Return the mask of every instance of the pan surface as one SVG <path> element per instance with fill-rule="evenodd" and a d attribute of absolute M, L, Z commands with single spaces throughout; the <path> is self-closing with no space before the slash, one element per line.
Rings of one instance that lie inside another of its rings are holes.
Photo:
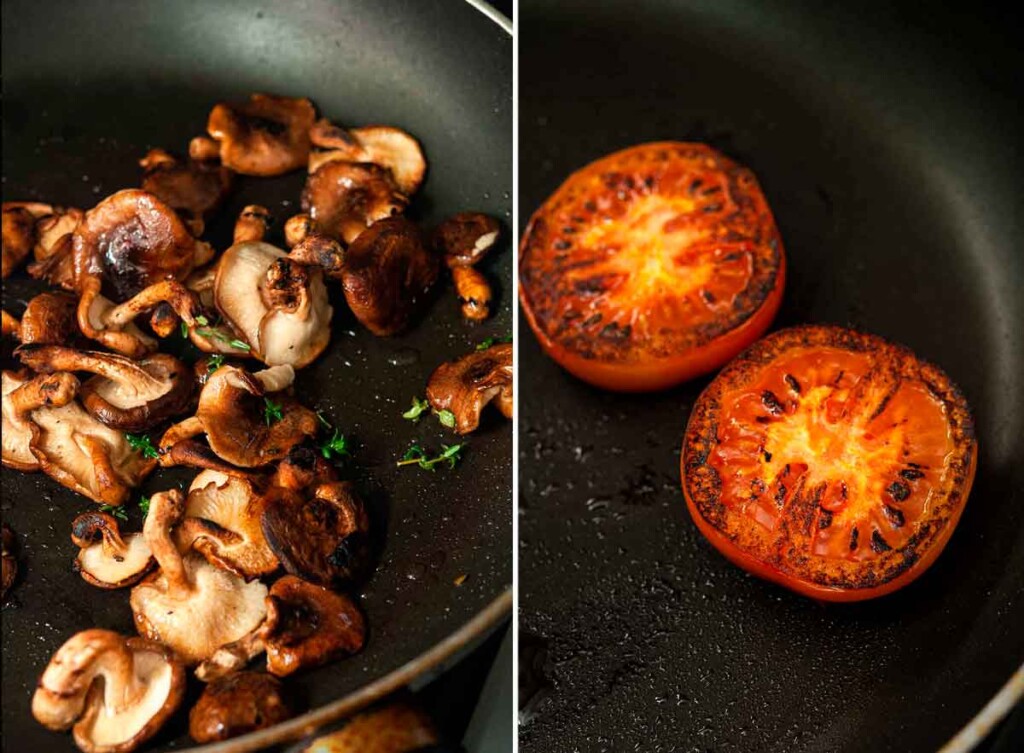
<path fill-rule="evenodd" d="M 87 208 L 108 194 L 139 183 L 137 161 L 151 145 L 182 152 L 193 135 L 202 132 L 212 103 L 261 91 L 313 98 L 322 113 L 346 125 L 385 123 L 407 129 L 422 142 L 429 164 L 427 179 L 409 213 L 427 226 L 463 209 L 482 211 L 511 222 L 511 38 L 499 24 L 465 1 L 422 3 L 411 0 L 303 0 L 287 3 L 219 2 L 13 2 L 3 3 L 3 193 L 5 200 L 34 199 Z M 511 332 L 511 245 L 507 239 L 484 263 L 497 297 L 494 317 L 477 329 L 463 323 L 448 283 L 408 334 L 382 340 L 371 335 L 352 318 L 336 285 L 330 289 L 335 311 L 331 344 L 325 355 L 298 375 L 297 394 L 357 440 L 356 463 L 342 470 L 363 488 L 380 541 L 380 566 L 361 593 L 370 631 L 367 648 L 354 658 L 297 676 L 286 683 L 305 708 L 313 710 L 346 697 L 350 711 L 374 694 L 350 695 L 402 668 L 375 689 L 410 680 L 488 629 L 508 613 L 512 433 L 507 422 L 491 417 L 470 439 L 466 457 L 456 470 L 397 469 L 394 463 L 414 439 L 433 449 L 455 439 L 432 418 L 413 425 L 400 416 L 437 364 L 466 352 L 488 336 Z M 70 737 L 49 733 L 30 718 L 29 703 L 37 678 L 54 651 L 75 631 L 95 625 L 133 633 L 126 591 L 103 592 L 88 586 L 71 569 L 70 520 L 92 504 L 43 477 L 3 471 L 2 517 L 18 532 L 21 574 L 3 609 L 3 750 L 75 750 Z M 264 203 L 275 216 L 272 238 L 281 244 L 280 225 L 296 211 L 304 173 L 278 179 L 239 179 L 235 192 L 206 236 L 221 251 L 229 245 L 234 218 L 245 203 Z M 186 713 L 180 712 L 146 750 L 188 748 Z M 4 282 L 4 307 L 17 315 L 36 287 L 22 272 Z M 192 473 L 160 471 L 140 491 L 146 494 L 190 479 Z M 128 529 L 138 530 L 142 516 L 133 508 Z M 448 637 L 452 639 L 421 661 L 414 661 Z"/>
<path fill-rule="evenodd" d="M 901 342 L 943 367 L 963 388 L 975 412 L 980 449 L 977 477 L 961 523 L 945 552 L 925 575 L 898 594 L 865 604 L 824 606 L 747 576 L 706 544 L 689 518 L 679 486 L 679 446 L 689 411 L 707 378 L 654 396 L 616 395 L 589 388 L 543 357 L 524 320 L 520 319 L 520 467 L 521 749 L 525 753 L 571 751 L 934 751 L 958 732 L 1008 680 L 1024 659 L 1024 344 L 1024 226 L 1021 221 L 1021 53 L 1010 20 L 971 9 L 972 17 L 906 11 L 898 4 L 770 2 L 524 2 L 520 3 L 520 191 L 521 225 L 572 170 L 621 147 L 661 139 L 705 141 L 754 169 L 769 199 L 787 251 L 789 281 L 776 327 L 805 322 L 847 323 Z"/>

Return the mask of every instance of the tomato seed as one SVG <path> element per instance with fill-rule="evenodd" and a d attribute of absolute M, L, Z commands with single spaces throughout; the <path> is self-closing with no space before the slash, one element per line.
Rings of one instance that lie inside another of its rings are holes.
<path fill-rule="evenodd" d="M 916 480 L 922 478 L 924 475 L 922 471 L 912 468 L 908 469 L 905 469 L 900 472 L 900 475 L 904 478 L 908 480 Z"/>
<path fill-rule="evenodd" d="M 894 527 L 899 528 L 903 527 L 905 524 L 905 518 L 903 512 L 889 505 L 884 505 L 884 512 Z"/>
<path fill-rule="evenodd" d="M 764 390 L 761 395 L 761 400 L 763 405 L 771 414 L 776 416 L 781 415 L 783 411 L 783 407 L 775 394 L 769 390 Z"/>
<path fill-rule="evenodd" d="M 891 547 L 885 540 L 877 530 L 872 532 L 871 541 L 871 549 L 877 553 L 887 552 L 891 550 Z"/>
<path fill-rule="evenodd" d="M 801 394 L 801 387 L 799 383 L 795 377 L 789 374 L 784 375 L 784 380 L 789 387 L 797 394 Z"/>
<path fill-rule="evenodd" d="M 857 549 L 859 536 L 859 528 L 854 528 L 851 533 L 849 549 L 853 551 Z"/>
<path fill-rule="evenodd" d="M 896 502 L 903 502 L 910 494 L 910 489 L 906 484 L 899 481 L 895 481 L 886 489 Z"/>

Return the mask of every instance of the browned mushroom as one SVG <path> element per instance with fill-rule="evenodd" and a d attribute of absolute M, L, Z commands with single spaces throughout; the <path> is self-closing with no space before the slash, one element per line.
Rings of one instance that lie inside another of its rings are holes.
<path fill-rule="evenodd" d="M 202 234 L 206 221 L 221 204 L 231 188 L 233 173 L 215 161 L 190 159 L 184 163 L 162 149 L 151 149 L 139 163 L 143 170 L 142 189 L 152 194 L 179 213 L 196 235 Z"/>
<path fill-rule="evenodd" d="M 31 251 L 36 241 L 36 232 L 35 228 L 37 216 L 22 202 L 4 202 L 2 206 L 2 251 L 0 251 L 0 276 L 5 279 L 21 264 Z"/>
<path fill-rule="evenodd" d="M 15 533 L 5 522 L 2 526 L 2 550 L 0 558 L 2 562 L 2 569 L 0 569 L 0 598 L 5 598 L 7 593 L 13 584 L 17 576 L 18 567 L 15 550 Z"/>
<path fill-rule="evenodd" d="M 39 428 L 31 418 L 36 411 L 65 405 L 74 399 L 79 385 L 78 381 L 71 373 L 32 377 L 26 372 L 19 373 L 2 371 L 2 461 L 4 466 L 27 472 L 39 470 L 41 466 L 39 460 L 32 450 L 32 446 L 39 438 Z"/>
<path fill-rule="evenodd" d="M 431 719 L 425 712 L 408 702 L 398 702 L 358 714 L 351 718 L 342 729 L 318 738 L 307 747 L 303 749 L 303 753 L 410 753 L 438 744 L 440 739 Z"/>
<path fill-rule="evenodd" d="M 279 175 L 301 167 L 306 163 L 310 151 L 309 130 L 317 116 L 310 100 L 303 98 L 289 98 L 256 93 L 250 96 L 248 102 L 238 105 L 219 103 L 212 108 L 206 129 L 219 143 L 221 161 L 226 167 L 243 174 L 261 176 Z"/>
<path fill-rule="evenodd" d="M 411 135 L 397 128 L 386 126 L 370 126 L 345 130 L 321 118 L 310 128 L 310 140 L 315 149 L 310 153 L 308 168 L 310 173 L 314 173 L 325 163 L 341 160 L 351 162 L 373 163 L 389 170 L 399 190 L 406 196 L 412 196 L 421 185 L 426 169 L 426 162 L 419 143 Z"/>
<path fill-rule="evenodd" d="M 511 418 L 513 409 L 513 350 L 510 342 L 492 346 L 482 351 L 475 351 L 452 362 L 444 363 L 433 372 L 427 384 L 427 398 L 435 411 L 449 410 L 455 415 L 457 433 L 462 434 L 470 433 L 478 427 L 481 413 L 484 407 L 492 401 L 506 418 Z"/>
<path fill-rule="evenodd" d="M 12 337 L 20 340 L 21 334 L 21 322 L 6 310 L 2 310 L 2 337 Z"/>
<path fill-rule="evenodd" d="M 191 400 L 194 383 L 191 368 L 170 355 L 158 353 L 137 361 L 118 355 L 94 351 L 80 351 L 55 345 L 24 345 L 15 352 L 22 362 L 38 373 L 69 372 L 88 372 L 96 375 L 84 383 L 79 391 L 82 404 L 91 415 L 107 426 L 131 432 L 143 432 L 184 411 Z"/>
<path fill-rule="evenodd" d="M 358 580 L 368 571 L 370 563 L 369 520 L 362 501 L 349 482 L 328 482 L 300 491 L 273 486 L 267 493 L 262 518 L 262 528 L 271 549 L 288 572 L 315 583 L 331 587 Z"/>
<path fill-rule="evenodd" d="M 302 213 L 293 216 L 286 221 L 284 227 L 284 232 L 286 244 L 291 249 L 305 239 L 313 230 L 313 220 L 307 213 Z"/>
<path fill-rule="evenodd" d="M 211 656 L 219 647 L 237 640 L 258 628 L 265 618 L 267 588 L 256 580 L 249 583 L 225 570 L 215 567 L 196 552 L 181 556 L 172 538 L 171 529 L 182 518 L 185 502 L 184 494 L 175 489 L 153 495 L 142 533 L 159 565 L 159 570 L 132 589 L 130 600 L 136 626 L 142 636 L 161 642 L 174 650 L 187 664 L 194 664 Z"/>
<path fill-rule="evenodd" d="M 236 244 L 226 251 L 219 261 L 214 290 L 215 304 L 228 324 L 251 348 L 252 355 L 270 366 L 285 364 L 300 368 L 312 362 L 326 347 L 330 338 L 330 322 L 334 311 L 329 303 L 321 269 L 293 262 L 283 251 L 263 242 L 251 241 Z"/>
<path fill-rule="evenodd" d="M 165 465 L 174 464 L 169 452 L 175 445 L 205 432 L 212 451 L 226 462 L 242 468 L 258 467 L 281 459 L 307 437 L 315 436 L 318 426 L 317 415 L 283 392 L 294 382 L 294 370 L 289 366 L 276 366 L 254 373 L 233 366 L 221 366 L 211 375 L 201 392 L 196 415 L 170 428 L 159 444 L 165 453 L 161 462 Z"/>
<path fill-rule="evenodd" d="M 486 277 L 478 270 L 472 267 L 453 267 L 451 271 L 454 285 L 461 307 L 461 313 L 466 320 L 472 322 L 481 322 L 488 318 L 490 311 L 489 307 L 492 297 L 492 291 Z"/>
<path fill-rule="evenodd" d="M 91 629 L 75 634 L 56 652 L 41 677 L 32 700 L 32 712 L 37 721 L 52 730 L 63 731 L 72 728 L 75 741 L 79 748 L 87 753 L 126 753 L 133 750 L 154 735 L 179 706 L 185 690 L 184 668 L 173 652 L 158 643 L 140 638 L 126 638 L 109 630 Z"/>
<path fill-rule="evenodd" d="M 362 649 L 366 634 L 365 620 L 357 605 L 348 597 L 287 574 L 275 582 L 269 591 L 267 617 L 263 630 L 268 672 L 280 677 L 287 676 L 298 670 L 319 666 L 338 658 L 351 655 Z"/>
<path fill-rule="evenodd" d="M 500 226 L 494 218 L 478 213 L 467 212 L 454 215 L 448 218 L 434 231 L 434 247 L 443 254 L 447 265 L 451 270 L 457 294 L 462 304 L 462 313 L 468 321 L 481 321 L 489 316 L 489 304 L 492 296 L 489 284 L 482 273 L 473 268 L 496 243 L 500 233 Z"/>
<path fill-rule="evenodd" d="M 282 683 L 276 678 L 263 672 L 236 672 L 215 680 L 207 685 L 189 716 L 189 733 L 196 742 L 203 743 L 224 740 L 271 726 L 289 719 L 294 714 L 284 696 Z"/>
<path fill-rule="evenodd" d="M 341 279 L 343 274 L 345 259 L 345 253 L 341 245 L 335 240 L 316 232 L 309 232 L 301 240 L 291 247 L 288 258 L 303 265 L 318 267 L 327 276 L 333 279 Z"/>
<path fill-rule="evenodd" d="M 398 333 L 408 325 L 411 316 L 437 278 L 439 260 L 423 244 L 418 228 L 406 218 L 398 217 L 379 221 L 364 232 L 347 250 L 342 280 L 346 300 L 357 319 L 373 333 L 384 336 Z"/>
<path fill-rule="evenodd" d="M 138 189 L 126 189 L 109 196 L 85 214 L 84 220 L 74 232 L 72 243 L 76 287 L 81 292 L 90 277 L 103 280 L 105 293 L 117 301 L 127 300 L 153 284 L 166 280 L 184 281 L 192 270 L 201 266 L 212 258 L 213 251 L 209 244 L 196 239 L 173 209 L 152 194 Z"/>
<path fill-rule="evenodd" d="M 267 543 L 260 523 L 265 502 L 256 488 L 256 479 L 236 475 L 230 476 L 214 470 L 203 470 L 193 481 L 189 490 L 183 519 L 178 529 L 179 549 L 192 548 L 202 553 L 210 562 L 248 580 L 273 572 L 280 565 Z"/>
<path fill-rule="evenodd" d="M 82 210 L 75 208 L 51 207 L 51 213 L 41 216 L 36 223 L 36 242 L 33 252 L 35 261 L 27 267 L 29 274 L 38 279 L 42 279 L 53 285 L 73 291 L 75 287 L 75 277 L 73 259 L 73 234 L 84 219 L 85 214 Z"/>
<path fill-rule="evenodd" d="M 259 205 L 247 205 L 240 214 L 235 224 L 233 240 L 234 244 L 250 241 L 262 241 L 267 233 L 271 219 L 269 210 Z"/>
<path fill-rule="evenodd" d="M 41 343 L 68 344 L 74 341 L 78 334 L 76 315 L 77 300 L 70 294 L 62 292 L 45 292 L 36 296 L 30 300 L 22 316 L 19 338 L 23 344 Z"/>
<path fill-rule="evenodd" d="M 122 536 L 116 519 L 106 512 L 92 511 L 80 515 L 73 520 L 71 540 L 80 550 L 75 561 L 75 568 L 87 583 L 105 589 L 114 589 L 134 585 L 156 564 L 143 535 L 139 532 Z"/>
<path fill-rule="evenodd" d="M 333 161 L 325 164 L 307 178 L 301 201 L 302 208 L 311 218 L 314 229 L 325 235 L 351 243 L 370 225 L 379 220 L 401 214 L 409 201 L 398 190 L 388 170 L 375 164 L 340 161 Z"/>

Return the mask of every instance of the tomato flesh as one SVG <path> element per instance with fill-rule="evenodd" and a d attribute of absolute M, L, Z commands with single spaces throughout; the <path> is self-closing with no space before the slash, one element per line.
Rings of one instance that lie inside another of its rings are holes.
<path fill-rule="evenodd" d="M 683 484 L 692 515 L 716 546 L 745 567 L 807 594 L 839 600 L 865 598 L 891 591 L 916 577 L 938 555 L 959 519 L 973 477 L 976 449 L 971 419 L 962 395 L 941 371 L 916 359 L 909 351 L 876 338 L 835 328 L 805 327 L 774 334 L 741 356 L 708 387 L 695 408 L 684 445 Z"/>

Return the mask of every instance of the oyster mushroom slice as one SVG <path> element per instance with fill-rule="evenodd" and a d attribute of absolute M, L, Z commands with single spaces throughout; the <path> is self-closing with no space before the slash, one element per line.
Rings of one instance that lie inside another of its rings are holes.
<path fill-rule="evenodd" d="M 270 547 L 288 572 L 315 583 L 331 587 L 358 580 L 366 573 L 370 566 L 369 521 L 364 506 L 350 482 L 331 482 L 320 484 L 303 492 L 277 487 L 268 490 L 262 517 L 263 532 Z"/>
<path fill-rule="evenodd" d="M 512 343 L 492 345 L 484 351 L 475 351 L 452 362 L 444 363 L 435 370 L 429 379 L 426 392 L 428 400 L 435 411 L 449 410 L 456 416 L 456 431 L 460 434 L 470 433 L 478 427 L 481 413 L 485 406 L 492 401 L 506 418 L 512 418 L 513 402 L 513 390 Z"/>
<path fill-rule="evenodd" d="M 222 203 L 232 186 L 233 176 L 230 170 L 213 161 L 190 159 L 184 163 L 162 149 L 151 149 L 139 163 L 143 169 L 142 190 L 152 194 L 179 213 L 198 235 L 202 232 L 205 222 Z"/>
<path fill-rule="evenodd" d="M 211 470 L 204 470 L 196 476 L 189 489 L 183 520 L 177 531 L 181 549 L 193 548 L 203 554 L 210 563 L 249 580 L 274 571 L 280 564 L 268 545 L 261 528 L 263 501 L 256 491 L 252 480 Z"/>
<path fill-rule="evenodd" d="M 40 470 L 40 462 L 31 447 L 39 436 L 39 428 L 32 419 L 33 413 L 65 405 L 74 399 L 79 385 L 78 380 L 71 374 L 46 375 L 31 377 L 25 373 L 2 371 L 2 465 L 26 472 Z"/>
<path fill-rule="evenodd" d="M 293 713 L 283 693 L 283 686 L 277 678 L 262 672 L 237 672 L 210 682 L 189 714 L 189 733 L 196 742 L 203 743 L 224 740 L 271 726 L 291 718 Z"/>
<path fill-rule="evenodd" d="M 75 562 L 75 568 L 89 584 L 106 589 L 115 589 L 132 585 L 142 578 L 156 563 L 142 533 L 134 533 L 122 536 L 116 518 L 104 512 L 92 511 L 78 516 L 72 523 L 72 541 L 80 550 Z"/>
<path fill-rule="evenodd" d="M 32 715 L 47 728 L 60 731 L 72 728 L 76 744 L 87 753 L 130 752 L 153 736 L 178 707 L 182 699 L 185 685 L 184 667 L 171 651 L 157 643 L 139 638 L 126 638 L 109 630 L 91 629 L 75 634 L 54 655 L 40 679 L 32 701 Z"/>
<path fill-rule="evenodd" d="M 310 153 L 308 168 L 311 174 L 326 163 L 338 160 L 373 163 L 389 170 L 400 191 L 407 196 L 412 196 L 420 186 L 426 171 L 426 162 L 420 145 L 416 139 L 409 134 L 397 128 L 386 126 L 370 126 L 345 130 L 321 118 L 310 130 L 310 139 L 316 149 Z"/>
<path fill-rule="evenodd" d="M 194 381 L 191 368 L 170 355 L 157 353 L 138 362 L 119 355 L 93 351 L 81 351 L 54 345 L 24 345 L 16 352 L 22 362 L 37 372 L 50 373 L 57 371 L 88 372 L 97 375 L 82 384 L 79 396 L 84 407 L 95 418 L 108 426 L 130 432 L 146 431 L 186 409 L 191 399 Z"/>
<path fill-rule="evenodd" d="M 2 526 L 2 570 L 0 574 L 0 598 L 4 598 L 16 579 L 18 568 L 15 550 L 15 535 L 12 529 L 5 522 Z"/>
<path fill-rule="evenodd" d="M 326 163 L 308 177 L 301 198 L 302 211 L 309 214 L 313 229 L 329 237 L 351 243 L 374 222 L 403 213 L 408 203 L 407 198 L 399 192 L 388 170 L 375 164 L 340 161 Z"/>
<path fill-rule="evenodd" d="M 195 238 L 174 210 L 155 196 L 139 189 L 126 189 L 109 196 L 85 214 L 83 221 L 74 232 L 72 243 L 76 284 L 80 291 L 88 278 L 99 277 L 115 300 L 126 300 L 153 284 L 165 280 L 184 280 L 192 270 L 206 263 L 214 255 L 211 246 Z"/>
<path fill-rule="evenodd" d="M 29 301 L 21 320 L 19 338 L 23 344 L 40 343 L 67 344 L 73 341 L 78 334 L 76 318 L 77 300 L 66 292 L 45 292 L 36 296 Z"/>
<path fill-rule="evenodd" d="M 257 581 L 250 583 L 210 564 L 200 554 L 181 555 L 172 539 L 171 528 L 181 519 L 186 499 L 177 489 L 153 495 L 142 532 L 160 567 L 158 571 L 132 589 L 130 601 L 137 629 L 145 637 L 159 641 L 171 648 L 188 664 L 195 664 L 211 656 L 219 647 L 237 640 L 255 630 L 265 620 L 267 587 Z"/>
<path fill-rule="evenodd" d="M 215 305 L 230 324 L 252 348 L 253 355 L 270 366 L 286 364 L 300 368 L 310 363 L 323 351 L 330 339 L 330 323 L 333 311 L 329 303 L 322 272 L 318 267 L 307 267 L 290 260 L 284 252 L 269 244 L 253 241 L 234 245 L 224 253 L 218 266 L 214 291 Z"/>
<path fill-rule="evenodd" d="M 209 115 L 207 130 L 212 137 L 219 142 L 219 152 L 222 163 L 232 170 L 246 175 L 267 176 L 279 175 L 303 166 L 307 161 L 310 147 L 309 130 L 316 116 L 312 103 L 306 98 L 289 98 L 256 93 L 251 95 L 246 104 L 236 105 L 221 103 L 216 104 Z"/>
<path fill-rule="evenodd" d="M 278 677 L 288 676 L 298 670 L 322 665 L 340 657 L 352 655 L 362 649 L 365 639 L 365 620 L 357 605 L 348 597 L 287 574 L 274 583 L 269 592 L 267 618 L 263 629 L 268 671 Z"/>

